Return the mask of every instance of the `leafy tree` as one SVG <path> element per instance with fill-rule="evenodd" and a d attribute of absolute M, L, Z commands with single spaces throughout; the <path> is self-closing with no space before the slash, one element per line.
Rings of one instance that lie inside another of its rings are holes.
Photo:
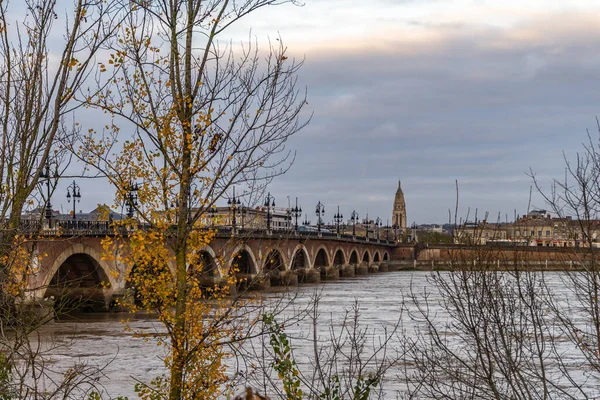
<path fill-rule="evenodd" d="M 111 46 L 109 57 L 98 65 L 100 91 L 82 92 L 82 101 L 86 106 L 101 110 L 113 118 L 101 137 L 93 128 L 88 132 L 78 152 L 79 157 L 102 172 L 117 189 L 115 202 L 134 206 L 145 230 L 136 230 L 133 224 L 127 241 L 106 240 L 107 252 L 136 267 L 137 274 L 132 280 L 142 307 L 156 311 L 168 330 L 168 376 L 148 387 L 147 398 L 152 391 L 167 392 L 170 399 L 218 397 L 228 380 L 222 361 L 228 355 L 223 345 L 241 339 L 241 324 L 232 323 L 234 314 L 240 314 L 239 299 L 227 299 L 228 285 L 203 288 L 198 277 L 203 268 L 200 252 L 214 234 L 209 230 L 202 230 L 202 217 L 233 184 L 245 183 L 249 196 L 255 198 L 270 179 L 285 172 L 294 157 L 284 149 L 287 139 L 304 127 L 299 118 L 306 99 L 296 88 L 296 77 L 300 64 L 287 57 L 285 48 L 278 38 L 263 54 L 251 42 L 239 48 L 220 40 L 234 23 L 264 7 L 288 2 L 277 0 L 163 0 L 149 1 L 129 0 L 131 11 Z M 235 277 L 226 268 L 230 260 L 219 260 L 224 281 L 235 285 Z M 139 183 L 139 204 L 131 202 L 131 190 Z M 197 272 L 188 274 L 188 265 Z"/>
<path fill-rule="evenodd" d="M 78 392 L 76 388 L 90 377 L 91 370 L 84 366 L 76 366 L 61 377 L 46 381 L 49 373 L 44 364 L 44 352 L 36 344 L 38 328 L 49 321 L 48 315 L 39 315 L 26 307 L 32 288 L 28 287 L 28 276 L 36 272 L 35 245 L 40 221 L 21 221 L 24 208 L 37 202 L 36 193 L 43 174 L 48 174 L 44 181 L 54 187 L 52 172 L 64 168 L 68 161 L 64 145 L 71 142 L 79 130 L 77 123 L 68 123 L 67 119 L 78 106 L 73 100 L 73 95 L 81 88 L 93 67 L 95 56 L 112 33 L 123 15 L 117 3 L 94 0 L 74 0 L 71 7 L 63 8 L 54 0 L 8 1 L 0 2 L 0 185 L 0 353 L 2 357 L 0 361 L 0 398 L 55 398 Z M 47 163 L 55 165 L 50 172 L 44 169 Z"/>

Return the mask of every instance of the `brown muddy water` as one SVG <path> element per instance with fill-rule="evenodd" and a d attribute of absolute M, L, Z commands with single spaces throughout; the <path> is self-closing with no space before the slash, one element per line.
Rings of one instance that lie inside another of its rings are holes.
<path fill-rule="evenodd" d="M 281 298 L 294 297 L 292 304 L 277 319 L 282 320 L 299 315 L 304 317 L 286 325 L 285 329 L 291 340 L 295 358 L 301 371 L 308 375 L 312 372 L 314 355 L 312 338 L 315 325 L 302 311 L 309 309 L 316 292 L 320 297 L 318 312 L 319 321 L 316 327 L 319 345 L 327 346 L 331 331 L 339 333 L 345 315 L 357 301 L 360 308 L 360 327 L 367 327 L 368 343 L 376 342 L 383 337 L 385 328 L 389 332 L 401 318 L 404 328 L 409 332 L 416 326 L 402 312 L 403 299 L 412 290 L 418 292 L 428 291 L 432 310 L 443 323 L 449 315 L 440 305 L 441 299 L 439 294 L 426 279 L 432 272 L 414 271 L 400 271 L 374 274 L 314 285 L 301 285 L 290 289 L 276 288 L 259 294 L 265 298 L 267 304 L 275 304 Z M 69 320 L 58 321 L 43 328 L 42 335 L 48 347 L 52 346 L 48 356 L 53 371 L 58 374 L 77 363 L 83 363 L 103 369 L 97 381 L 103 393 L 103 398 L 114 398 L 127 395 L 131 399 L 138 398 L 133 388 L 136 382 L 147 382 L 165 372 L 163 361 L 164 349 L 151 339 L 155 335 L 164 335 L 164 328 L 152 316 L 114 313 L 100 314 L 80 314 Z M 228 360 L 229 368 L 228 373 L 232 375 L 238 372 L 248 381 L 240 383 L 259 387 L 265 382 L 264 375 L 260 371 L 252 373 L 247 363 L 237 360 Z M 404 389 L 400 375 L 403 364 L 399 364 L 388 371 L 384 384 L 383 398 L 396 398 Z M 569 295 L 557 273 L 549 273 L 550 281 L 559 293 L 563 289 L 565 299 Z M 243 351 L 251 353 L 260 353 L 261 344 L 255 340 L 244 345 Z M 393 354 L 400 342 L 393 339 L 390 343 L 389 355 Z M 130 330 L 126 330 L 122 320 L 129 317 Z M 143 334 L 144 338 L 134 337 L 132 331 Z M 575 354 L 569 346 L 563 354 Z M 270 390 L 262 388 L 262 393 Z"/>

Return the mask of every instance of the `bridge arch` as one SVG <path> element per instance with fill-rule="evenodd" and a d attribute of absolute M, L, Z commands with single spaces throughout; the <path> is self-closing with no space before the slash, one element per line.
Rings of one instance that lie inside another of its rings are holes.
<path fill-rule="evenodd" d="M 70 257 L 81 255 L 81 260 L 89 261 L 97 273 L 100 280 L 104 282 L 109 283 L 112 288 L 116 287 L 117 283 L 116 274 L 111 273 L 111 269 L 106 260 L 103 260 L 100 253 L 92 247 L 82 243 L 78 243 L 70 246 L 63 251 L 54 261 L 47 273 L 42 284 L 41 290 L 45 293 L 59 270 Z M 41 297 L 44 297 L 43 293 Z"/>
<path fill-rule="evenodd" d="M 346 265 L 346 257 L 344 252 L 342 248 L 338 247 L 335 251 L 334 255 L 333 264 L 336 265 Z"/>
<path fill-rule="evenodd" d="M 197 252 L 197 263 L 202 266 L 200 273 L 203 276 L 214 277 L 219 278 L 223 276 L 218 260 L 218 258 L 214 250 L 210 246 L 206 246 Z M 188 272 L 192 272 L 196 270 L 196 265 L 188 265 Z"/>
<path fill-rule="evenodd" d="M 313 268 L 318 269 L 322 267 L 328 267 L 331 265 L 329 255 L 327 252 L 327 248 L 324 246 L 320 246 L 317 250 L 314 257 Z"/>
<path fill-rule="evenodd" d="M 109 304 L 110 296 L 118 284 L 119 270 L 111 270 L 109 263 L 103 259 L 97 250 L 83 243 L 77 243 L 66 248 L 53 262 L 45 277 L 42 285 L 37 292 L 39 297 L 51 297 L 55 299 L 54 307 L 66 312 L 78 310 L 83 311 L 93 311 L 106 310 Z"/>
<path fill-rule="evenodd" d="M 304 245 L 298 244 L 294 250 L 291 258 L 288 270 L 307 269 L 311 269 L 311 264 L 309 255 L 308 251 Z"/>
<path fill-rule="evenodd" d="M 282 252 L 278 249 L 271 249 L 265 259 L 264 263 L 262 267 L 262 273 L 266 274 L 278 271 L 283 273 L 286 269 L 286 264 L 284 260 Z"/>
<path fill-rule="evenodd" d="M 228 271 L 235 267 L 239 270 L 235 273 L 246 274 L 258 274 L 258 264 L 255 256 L 250 247 L 245 244 L 239 244 L 234 250 L 231 254 L 231 258 L 228 264 Z"/>
<path fill-rule="evenodd" d="M 389 256 L 388 252 L 384 252 L 383 259 L 383 261 L 387 261 L 389 260 Z"/>
<path fill-rule="evenodd" d="M 363 262 L 367 262 L 365 263 L 370 264 L 371 256 L 369 250 L 365 250 L 363 254 L 362 261 Z"/>
<path fill-rule="evenodd" d="M 381 258 L 380 257 L 380 252 L 378 251 L 376 251 L 373 257 L 373 262 L 377 263 L 380 262 Z"/>
<path fill-rule="evenodd" d="M 355 248 L 353 248 L 350 255 L 349 262 L 350 265 L 356 265 L 359 263 L 358 254 L 358 250 Z"/>

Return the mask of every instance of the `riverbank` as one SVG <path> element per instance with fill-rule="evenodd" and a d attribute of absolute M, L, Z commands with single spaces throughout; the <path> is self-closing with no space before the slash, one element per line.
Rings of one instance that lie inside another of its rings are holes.
<path fill-rule="evenodd" d="M 519 271 L 550 271 L 557 272 L 584 271 L 588 270 L 592 264 L 588 261 L 560 260 L 545 260 L 541 261 L 525 260 L 516 261 L 498 260 L 462 260 L 452 261 L 426 260 L 402 260 L 388 262 L 388 271 L 437 271 L 472 270 Z M 599 263 L 596 268 L 600 268 Z"/>

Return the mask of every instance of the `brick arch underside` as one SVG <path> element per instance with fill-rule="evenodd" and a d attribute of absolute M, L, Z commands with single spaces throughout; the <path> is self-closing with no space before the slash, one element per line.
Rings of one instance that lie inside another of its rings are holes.
<path fill-rule="evenodd" d="M 381 257 L 379 251 L 376 251 L 374 256 L 373 257 L 373 262 L 379 262 L 381 261 Z"/>
<path fill-rule="evenodd" d="M 232 258 L 229 264 L 230 269 L 235 267 L 236 273 L 245 274 L 254 274 L 258 273 L 258 266 L 255 255 L 250 248 L 246 245 L 242 246 L 238 246 L 232 253 Z"/>
<path fill-rule="evenodd" d="M 322 267 L 329 267 L 330 265 L 329 255 L 327 254 L 327 250 L 325 247 L 321 247 L 316 251 L 313 264 L 315 269 L 318 269 Z"/>
<path fill-rule="evenodd" d="M 283 257 L 282 252 L 278 249 L 272 249 L 267 255 L 264 262 L 262 270 L 263 273 L 275 272 L 276 271 L 282 272 L 286 270 L 286 263 Z"/>
<path fill-rule="evenodd" d="M 370 261 L 372 258 L 370 253 L 369 250 L 365 250 L 364 254 L 363 252 L 362 262 L 370 263 Z"/>
<path fill-rule="evenodd" d="M 108 264 L 94 248 L 83 244 L 74 244 L 62 252 L 54 261 L 51 267 L 45 277 L 41 287 L 43 292 L 41 297 L 45 297 L 45 293 L 49 286 L 63 283 L 75 279 L 80 276 L 82 285 L 90 285 L 93 281 L 96 285 L 103 282 L 106 286 L 115 287 L 116 282 Z"/>
<path fill-rule="evenodd" d="M 303 246 L 298 246 L 294 251 L 293 255 L 291 259 L 289 270 L 306 269 L 311 268 L 309 255 L 307 249 Z"/>
<path fill-rule="evenodd" d="M 349 264 L 351 265 L 355 265 L 359 263 L 358 255 L 358 251 L 355 249 L 354 248 L 351 252 L 351 254 L 349 260 Z"/>
<path fill-rule="evenodd" d="M 83 253 L 79 253 L 70 256 L 63 262 L 50 281 L 48 287 L 67 286 L 71 286 L 85 288 L 97 287 L 103 283 L 108 283 L 108 276 L 103 272 L 97 261 L 88 255 Z"/>
<path fill-rule="evenodd" d="M 213 249 L 209 246 L 206 247 L 199 251 L 198 250 L 198 255 L 196 265 L 188 265 L 188 269 L 189 273 L 198 273 L 202 276 L 207 277 L 223 277 L 223 272 L 220 267 L 217 256 Z"/>
<path fill-rule="evenodd" d="M 66 250 L 57 258 L 45 279 L 45 284 L 41 290 L 43 298 L 53 298 L 54 309 L 58 313 L 68 313 L 74 311 L 96 311 L 105 310 L 108 305 L 109 296 L 115 284 L 114 279 L 108 267 L 93 248 L 78 244 Z"/>
<path fill-rule="evenodd" d="M 346 257 L 343 250 L 341 248 L 337 248 L 334 255 L 334 259 L 333 264 L 336 265 L 345 265 L 346 263 Z"/>

